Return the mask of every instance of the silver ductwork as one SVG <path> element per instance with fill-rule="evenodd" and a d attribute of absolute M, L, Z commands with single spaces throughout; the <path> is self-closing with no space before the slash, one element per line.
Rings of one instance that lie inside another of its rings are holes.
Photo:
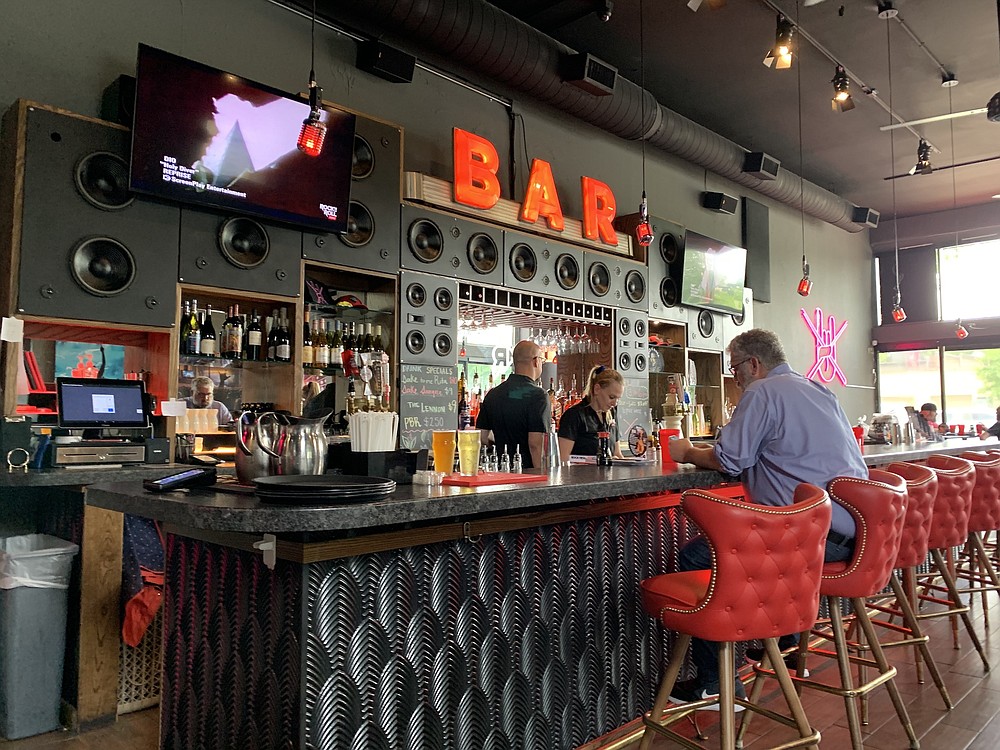
<path fill-rule="evenodd" d="M 620 76 L 611 96 L 592 96 L 563 81 L 559 73 L 560 56 L 572 50 L 483 0 L 353 0 L 347 9 L 339 0 L 328 0 L 319 11 L 332 21 L 354 20 L 365 28 L 389 34 L 477 72 L 627 140 L 647 139 L 647 143 L 792 207 L 848 231 L 858 232 L 866 227 L 852 221 L 852 203 L 782 168 L 775 180 L 761 180 L 742 171 L 745 149 L 708 129 L 659 104 L 652 94 Z"/>

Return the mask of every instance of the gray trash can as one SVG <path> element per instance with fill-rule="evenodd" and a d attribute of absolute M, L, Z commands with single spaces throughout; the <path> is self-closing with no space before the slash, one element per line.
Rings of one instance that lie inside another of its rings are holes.
<path fill-rule="evenodd" d="M 0 538 L 0 735 L 7 739 L 17 739 L 58 729 L 66 632 L 68 586 L 73 558 L 78 551 L 77 545 L 49 535 L 31 534 Z"/>

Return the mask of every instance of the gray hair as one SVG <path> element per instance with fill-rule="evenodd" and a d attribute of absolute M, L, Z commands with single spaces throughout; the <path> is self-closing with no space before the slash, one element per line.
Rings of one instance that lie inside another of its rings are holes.
<path fill-rule="evenodd" d="M 200 376 L 193 379 L 191 383 L 192 392 L 195 392 L 199 386 L 207 386 L 214 392 L 216 386 L 214 382 L 210 377 L 204 376 Z"/>
<path fill-rule="evenodd" d="M 727 348 L 730 353 L 731 359 L 737 359 L 736 354 L 741 358 L 755 357 L 760 363 L 762 367 L 768 371 L 779 365 L 788 362 L 779 337 L 772 331 L 758 328 L 754 328 L 738 335 L 731 340 Z"/>

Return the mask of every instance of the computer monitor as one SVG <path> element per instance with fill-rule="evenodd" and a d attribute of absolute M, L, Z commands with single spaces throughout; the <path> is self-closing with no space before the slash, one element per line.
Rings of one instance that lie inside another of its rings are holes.
<path fill-rule="evenodd" d="M 148 420 L 145 404 L 145 393 L 143 380 L 100 379 L 59 377 L 56 382 L 59 427 L 73 429 L 125 428 L 130 429 L 148 428 Z"/>

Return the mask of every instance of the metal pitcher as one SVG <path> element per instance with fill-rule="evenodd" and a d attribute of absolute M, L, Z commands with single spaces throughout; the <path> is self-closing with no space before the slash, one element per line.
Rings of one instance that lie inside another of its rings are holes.
<path fill-rule="evenodd" d="M 254 411 L 242 411 L 237 416 L 234 422 L 236 437 L 236 447 L 235 460 L 237 477 L 240 483 L 250 484 L 252 480 L 261 477 L 271 475 L 275 470 L 277 462 L 262 449 L 257 438 L 258 430 L 258 414 Z M 277 425 L 272 423 L 272 441 L 276 437 Z"/>
<path fill-rule="evenodd" d="M 276 460 L 271 473 L 275 475 L 317 475 L 325 473 L 328 448 L 328 443 L 323 427 L 331 411 L 319 417 L 310 419 L 267 412 L 258 416 L 255 430 L 258 444 L 266 454 Z"/>

